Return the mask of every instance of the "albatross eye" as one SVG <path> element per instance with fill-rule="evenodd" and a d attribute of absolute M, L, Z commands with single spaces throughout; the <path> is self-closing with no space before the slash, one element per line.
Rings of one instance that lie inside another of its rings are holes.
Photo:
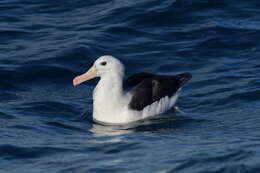
<path fill-rule="evenodd" d="M 107 63 L 108 62 L 104 61 L 100 63 L 101 65 L 105 66 Z"/>

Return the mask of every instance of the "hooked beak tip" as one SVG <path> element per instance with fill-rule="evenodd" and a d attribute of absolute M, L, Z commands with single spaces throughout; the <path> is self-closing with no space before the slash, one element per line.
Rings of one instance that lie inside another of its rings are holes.
<path fill-rule="evenodd" d="M 76 87 L 78 84 L 79 83 L 77 77 L 73 79 L 73 83 L 72 81 L 74 87 Z"/>

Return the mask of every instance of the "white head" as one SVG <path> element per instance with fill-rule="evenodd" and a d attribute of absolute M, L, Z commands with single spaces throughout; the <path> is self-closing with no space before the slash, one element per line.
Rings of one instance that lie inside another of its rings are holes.
<path fill-rule="evenodd" d="M 123 77 L 124 73 L 124 67 L 122 63 L 117 59 L 112 56 L 106 55 L 107 56 L 102 56 L 97 59 L 94 63 L 92 67 L 85 73 L 81 75 L 74 78 L 73 81 L 73 85 L 75 86 L 81 83 L 96 77 L 101 77 L 108 75 L 115 74 L 121 77 Z"/>

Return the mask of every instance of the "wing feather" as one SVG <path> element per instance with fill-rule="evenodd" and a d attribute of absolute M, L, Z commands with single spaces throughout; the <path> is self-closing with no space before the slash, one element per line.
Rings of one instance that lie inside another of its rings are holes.
<path fill-rule="evenodd" d="M 152 103 L 157 101 L 166 96 L 170 97 L 174 95 L 187 81 L 191 79 L 191 75 L 188 73 L 181 73 L 183 74 L 175 75 L 155 75 L 151 74 L 147 75 L 147 79 L 141 75 L 136 78 L 140 82 L 135 86 L 133 88 L 130 92 L 131 92 L 132 96 L 129 106 L 131 109 L 140 111 L 141 110 L 148 105 L 152 104 Z"/>

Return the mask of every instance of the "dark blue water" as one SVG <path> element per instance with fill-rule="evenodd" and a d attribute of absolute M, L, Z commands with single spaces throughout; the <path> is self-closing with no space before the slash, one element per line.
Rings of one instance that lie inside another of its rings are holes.
<path fill-rule="evenodd" d="M 260 24 L 260 0 L 166 0 L 162 1 L 148 0 L 133 1 L 127 0 L 72 0 L 68 1 L 58 0 L 0 0 L 0 151 L 0 173 L 34 173 L 53 172 L 57 173 L 84 172 L 152 172 L 163 173 L 167 172 L 190 173 L 260 173 Z M 112 55 L 122 60 L 127 69 L 127 75 L 137 72 L 148 72 L 166 74 L 174 74 L 184 72 L 192 72 L 193 78 L 182 91 L 177 105 L 183 112 L 169 113 L 173 115 L 122 126 L 102 126 L 91 121 L 92 109 L 92 91 L 97 81 L 90 82 L 73 89 L 72 78 L 88 69 L 96 58 L 107 54 Z"/>

